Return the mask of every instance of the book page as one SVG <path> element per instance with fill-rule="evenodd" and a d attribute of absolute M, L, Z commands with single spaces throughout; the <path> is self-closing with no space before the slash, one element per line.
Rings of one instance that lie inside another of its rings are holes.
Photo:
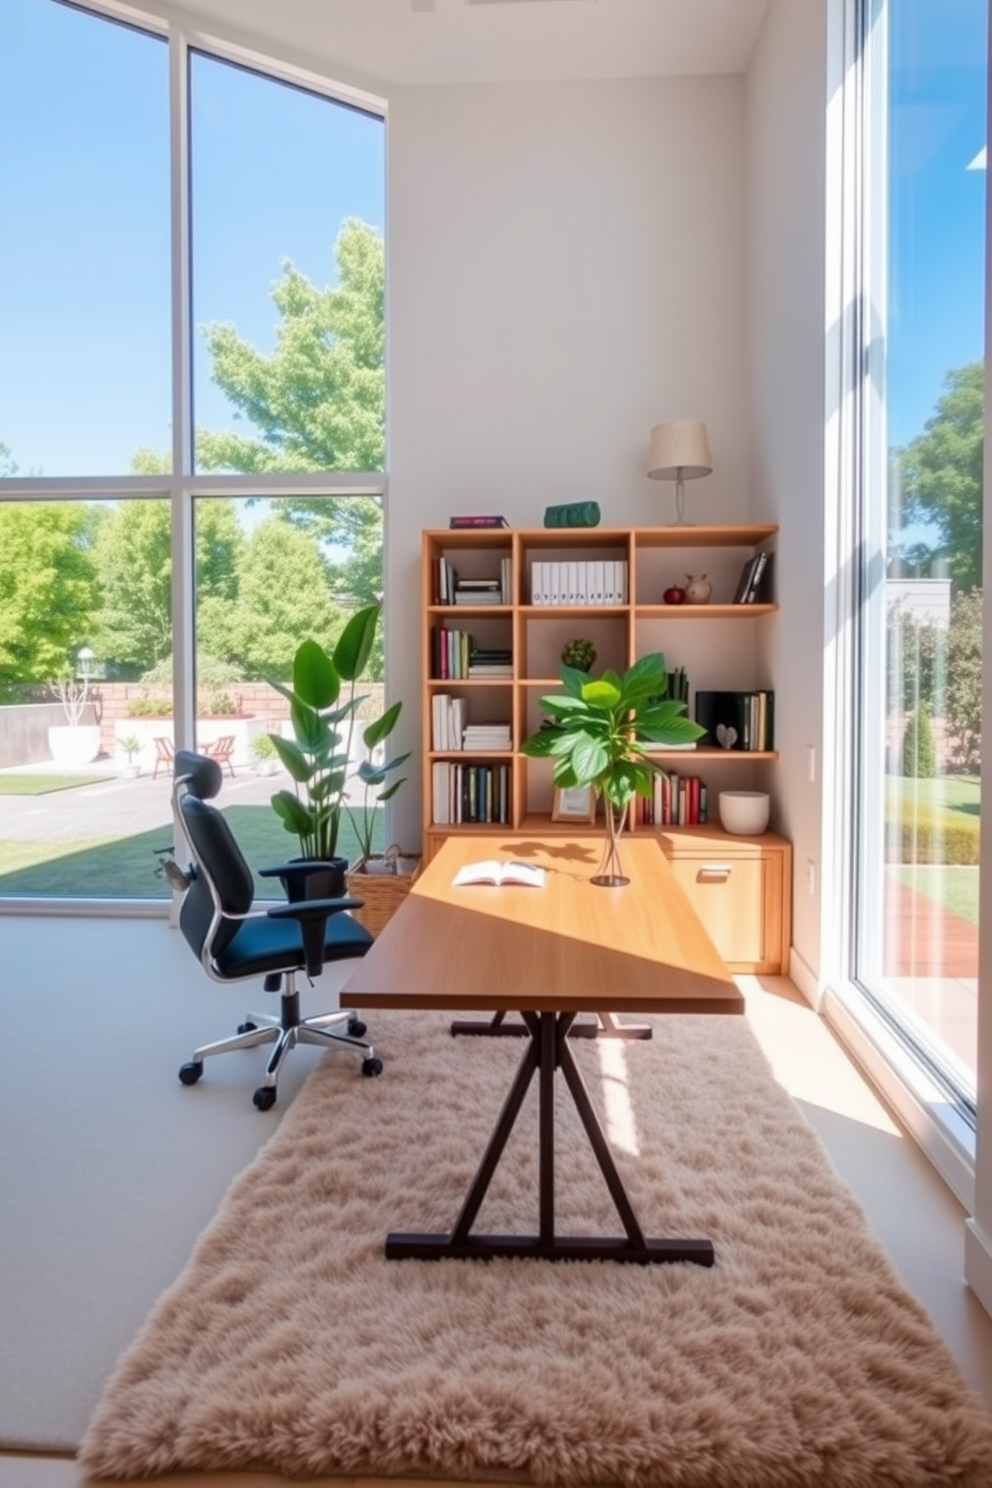
<path fill-rule="evenodd" d="M 494 860 L 487 860 L 464 865 L 456 872 L 452 882 L 453 887 L 478 884 L 514 884 L 533 887 L 543 887 L 545 874 L 542 867 L 525 863 L 509 861 L 504 863 Z"/>

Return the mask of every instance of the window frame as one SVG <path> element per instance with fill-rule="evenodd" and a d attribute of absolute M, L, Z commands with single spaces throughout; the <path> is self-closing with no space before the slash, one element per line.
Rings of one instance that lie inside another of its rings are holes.
<path fill-rule="evenodd" d="M 383 173 L 388 159 L 388 112 L 386 100 L 288 59 L 277 50 L 261 52 L 229 27 L 202 26 L 164 4 L 148 7 L 111 0 L 46 0 L 163 38 L 169 47 L 171 322 L 172 473 L 164 476 L 0 477 L 0 502 L 96 499 L 168 499 L 171 508 L 174 721 L 176 747 L 189 749 L 195 746 L 196 708 L 195 659 L 195 562 L 193 538 L 193 503 L 196 498 L 235 496 L 272 497 L 315 497 L 380 496 L 382 503 L 384 549 L 388 522 L 388 420 L 383 471 L 291 472 L 256 475 L 193 474 L 192 313 L 190 258 L 189 83 L 191 50 L 249 69 L 263 76 L 292 85 L 383 120 Z M 160 917 L 174 912 L 168 901 L 97 898 L 9 897 L 0 894 L 0 913 Z"/>

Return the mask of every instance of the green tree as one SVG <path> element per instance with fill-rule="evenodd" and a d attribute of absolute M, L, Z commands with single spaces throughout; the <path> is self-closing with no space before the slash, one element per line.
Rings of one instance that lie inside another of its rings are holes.
<path fill-rule="evenodd" d="M 384 255 L 382 239 L 367 225 L 350 218 L 343 223 L 335 247 L 338 287 L 318 289 L 288 261 L 272 292 L 280 320 L 274 352 L 266 356 L 240 337 L 232 325 L 212 324 L 205 327 L 213 378 L 242 418 L 254 426 L 252 435 L 197 431 L 197 464 L 203 470 L 244 472 L 380 470 L 384 464 Z M 292 498 L 279 502 L 279 511 L 324 544 L 334 599 L 351 612 L 382 598 L 382 509 L 378 497 L 352 497 L 345 499 Z"/>
<path fill-rule="evenodd" d="M 956 598 L 953 604 L 948 641 L 948 673 L 946 691 L 946 711 L 948 732 L 954 751 L 956 763 L 968 772 L 979 772 L 981 763 L 982 656 L 982 589 L 976 588 Z"/>
<path fill-rule="evenodd" d="M 171 512 L 165 500 L 127 500 L 107 515 L 96 534 L 94 554 L 103 594 L 97 635 L 92 643 L 97 654 L 118 667 L 143 673 L 172 650 L 171 571 Z M 244 540 L 231 502 L 205 499 L 197 502 L 195 526 L 196 572 L 198 604 L 213 600 L 221 614 L 234 607 L 238 591 L 238 567 Z"/>
<path fill-rule="evenodd" d="M 98 601 L 98 584 L 90 546 L 90 510 L 80 502 L 13 502 L 0 504 L 0 690 L 19 683 L 51 681 L 65 674 L 80 646 L 93 643 L 94 617 Z"/>
<path fill-rule="evenodd" d="M 275 515 L 261 521 L 248 538 L 239 569 L 240 588 L 228 650 L 242 661 L 246 677 L 290 680 L 293 658 L 302 637 L 310 637 L 329 650 L 344 624 L 345 615 L 331 600 L 325 563 L 313 538 Z M 200 619 L 199 634 L 210 638 L 214 650 L 215 623 L 205 614 Z"/>
<path fill-rule="evenodd" d="M 978 361 L 947 373 L 945 389 L 923 431 L 899 456 L 902 503 L 901 519 L 905 524 L 920 523 L 934 526 L 938 535 L 936 546 L 929 551 L 930 558 L 942 553 L 958 590 L 965 592 L 981 583 L 984 416 L 984 364 Z"/>
<path fill-rule="evenodd" d="M 895 708 L 909 712 L 921 701 L 926 703 L 932 716 L 940 716 L 944 710 L 948 635 L 946 629 L 921 621 L 900 606 L 894 605 L 889 608 L 886 655 L 888 667 L 888 698 Z"/>
<path fill-rule="evenodd" d="M 921 701 L 908 718 L 903 738 L 902 753 L 902 774 L 908 778 L 932 778 L 936 773 L 936 761 L 927 705 Z"/>

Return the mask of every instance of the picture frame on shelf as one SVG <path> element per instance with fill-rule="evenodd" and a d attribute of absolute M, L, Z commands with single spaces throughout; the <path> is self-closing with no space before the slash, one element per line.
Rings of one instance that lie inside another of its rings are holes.
<path fill-rule="evenodd" d="M 554 787 L 552 814 L 552 822 L 580 822 L 594 823 L 596 819 L 596 797 L 592 786 L 575 786 L 567 788 Z"/>

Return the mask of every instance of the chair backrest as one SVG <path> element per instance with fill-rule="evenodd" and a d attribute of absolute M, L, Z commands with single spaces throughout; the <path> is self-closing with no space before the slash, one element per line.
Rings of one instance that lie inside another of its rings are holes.
<path fill-rule="evenodd" d="M 193 859 L 194 875 L 180 907 L 180 928 L 191 947 L 201 958 L 205 949 L 214 957 L 227 946 L 239 928 L 239 922 L 221 916 L 242 916 L 250 910 L 254 895 L 254 881 L 249 868 L 222 814 L 207 802 L 219 792 L 223 778 L 217 761 L 188 751 L 177 751 L 174 799 Z"/>

